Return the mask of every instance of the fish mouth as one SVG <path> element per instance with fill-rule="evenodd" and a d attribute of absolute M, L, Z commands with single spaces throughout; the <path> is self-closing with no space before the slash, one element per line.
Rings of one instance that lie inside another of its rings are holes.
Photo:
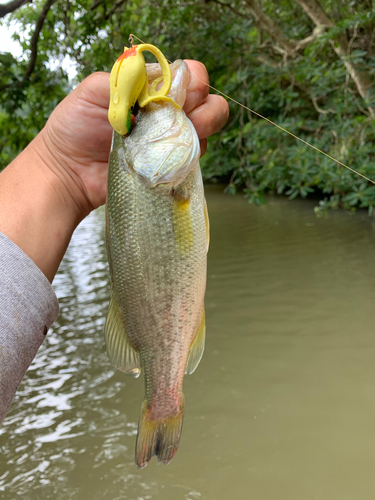
<path fill-rule="evenodd" d="M 137 115 L 138 115 L 140 108 L 140 107 L 137 101 L 132 109 L 131 122 L 131 126 L 127 135 L 131 134 L 132 130 L 133 131 L 135 124 Z"/>

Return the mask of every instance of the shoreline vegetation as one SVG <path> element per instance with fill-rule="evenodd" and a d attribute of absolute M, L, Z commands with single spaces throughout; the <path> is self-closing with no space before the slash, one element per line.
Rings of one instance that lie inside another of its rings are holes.
<path fill-rule="evenodd" d="M 169 59 L 188 58 L 201 60 L 208 69 L 212 85 L 375 181 L 375 56 L 375 11 L 372 0 L 274 0 L 203 0 L 158 2 L 150 0 L 85 0 L 78 2 L 74 0 L 14 0 L 0 6 L 0 23 L 18 22 L 19 32 L 13 35 L 22 47 L 25 56 L 18 61 L 2 46 L 0 54 L 0 169 L 5 167 L 32 139 L 43 126 L 51 111 L 69 91 L 72 84 L 61 65 L 52 70 L 50 62 L 68 57 L 77 64 L 77 81 L 95 71 L 109 71 L 115 55 L 121 53 L 131 31 L 147 42 L 160 47 Z M 231 116 L 225 129 L 210 140 L 208 151 L 201 163 L 205 181 L 227 180 L 227 193 L 243 192 L 248 201 L 259 205 L 265 202 L 264 194 L 270 191 L 292 198 L 318 196 L 317 215 L 339 207 L 347 209 L 365 208 L 373 215 L 375 203 L 375 186 L 297 141 L 238 105 L 230 103 Z"/>

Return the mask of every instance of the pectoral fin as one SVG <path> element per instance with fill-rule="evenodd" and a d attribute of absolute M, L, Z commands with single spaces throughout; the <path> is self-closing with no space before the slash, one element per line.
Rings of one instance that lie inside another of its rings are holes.
<path fill-rule="evenodd" d="M 198 329 L 195 337 L 190 347 L 188 359 L 186 369 L 186 374 L 192 374 L 196 369 L 203 355 L 205 344 L 205 333 L 206 329 L 205 324 L 205 312 L 203 311 L 202 319 L 200 325 Z"/>
<path fill-rule="evenodd" d="M 208 252 L 210 240 L 210 228 L 208 211 L 207 207 L 207 203 L 205 197 L 204 198 L 204 212 L 206 231 L 207 249 Z"/>
<path fill-rule="evenodd" d="M 114 297 L 112 296 L 109 307 L 105 327 L 105 337 L 108 356 L 111 363 L 119 370 L 124 372 L 131 377 L 137 378 L 141 372 L 140 355 L 133 347 L 130 342 L 123 323 L 117 303 Z"/>

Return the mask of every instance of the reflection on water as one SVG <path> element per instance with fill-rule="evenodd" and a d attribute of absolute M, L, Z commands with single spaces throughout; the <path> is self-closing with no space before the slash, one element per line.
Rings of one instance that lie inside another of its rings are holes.
<path fill-rule="evenodd" d="M 153 460 L 146 469 L 138 471 L 134 463 L 135 434 L 143 393 L 142 382 L 125 377 L 110 366 L 104 349 L 103 328 L 109 293 L 104 237 L 104 210 L 94 213 L 78 227 L 54 283 L 62 311 L 20 388 L 0 432 L 0 499 L 13 500 L 19 496 L 32 500 L 92 500 L 155 499 L 176 500 L 247 500 L 374 499 L 373 464 L 375 460 L 375 336 L 372 313 L 375 296 L 375 237 L 371 219 L 364 214 L 332 213 L 328 219 L 315 219 L 311 202 L 270 197 L 266 207 L 256 208 L 239 197 L 224 196 L 218 188 L 209 187 L 207 195 L 211 221 L 211 241 L 206 302 L 208 335 L 205 355 L 196 373 L 185 378 L 186 416 L 179 452 L 168 468 Z"/>

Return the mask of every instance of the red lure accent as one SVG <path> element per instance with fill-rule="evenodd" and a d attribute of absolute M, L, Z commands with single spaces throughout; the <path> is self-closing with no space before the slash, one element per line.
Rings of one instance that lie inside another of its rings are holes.
<path fill-rule="evenodd" d="M 117 63 L 118 62 L 124 59 L 129 57 L 134 56 L 137 54 L 137 46 L 135 46 L 132 48 L 126 49 L 122 55 L 117 59 Z"/>

